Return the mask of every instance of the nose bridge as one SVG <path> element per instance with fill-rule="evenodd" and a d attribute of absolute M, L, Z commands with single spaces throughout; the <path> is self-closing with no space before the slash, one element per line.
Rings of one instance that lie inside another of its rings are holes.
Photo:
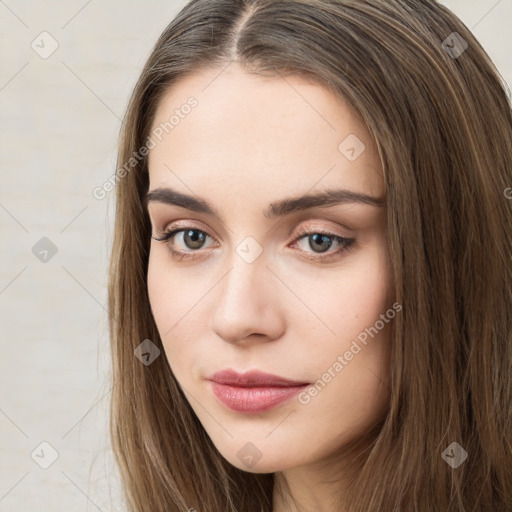
<path fill-rule="evenodd" d="M 229 258 L 229 264 L 231 269 L 225 279 L 226 282 L 221 286 L 222 292 L 222 300 L 230 302 L 233 299 L 240 303 L 248 302 L 252 303 L 251 310 L 258 304 L 258 293 L 262 292 L 265 284 L 264 281 L 268 279 L 270 273 L 266 267 L 267 261 L 267 252 L 265 252 L 263 246 L 251 235 L 244 237 L 234 248 Z"/>
<path fill-rule="evenodd" d="M 229 341 L 235 341 L 243 339 L 252 334 L 256 333 L 272 337 L 276 336 L 279 329 L 279 313 L 275 305 L 276 296 L 273 292 L 274 285 L 272 273 L 266 268 L 267 260 L 262 250 L 256 257 L 254 241 L 246 240 L 237 246 L 230 261 L 231 267 L 227 274 L 219 285 L 212 320 L 212 328 L 220 336 Z"/>
<path fill-rule="evenodd" d="M 270 274 L 265 266 L 265 258 L 261 255 L 253 261 L 247 261 L 238 254 L 238 247 L 236 252 L 231 259 L 231 269 L 224 279 L 224 283 L 220 286 L 220 295 L 218 298 L 218 306 L 222 308 L 226 314 L 228 309 L 234 313 L 239 314 L 238 309 L 243 309 L 247 318 L 251 315 L 257 315 L 261 310 L 265 295 L 266 281 L 268 281 Z"/>

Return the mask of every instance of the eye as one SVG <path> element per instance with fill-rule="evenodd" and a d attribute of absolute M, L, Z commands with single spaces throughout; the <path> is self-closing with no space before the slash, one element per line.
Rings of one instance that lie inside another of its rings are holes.
<path fill-rule="evenodd" d="M 308 230 L 304 228 L 299 228 L 296 242 L 302 242 L 302 245 L 313 249 L 312 254 L 308 250 L 303 251 L 311 255 L 304 257 L 314 260 L 329 260 L 344 253 L 352 247 L 356 239 L 343 237 L 332 233 L 320 230 Z M 333 242 L 339 246 L 335 251 L 328 252 L 334 243 Z"/>
<path fill-rule="evenodd" d="M 300 251 L 310 255 L 304 257 L 308 259 L 319 261 L 324 261 L 339 256 L 353 246 L 355 239 L 351 238 L 347 238 L 328 232 L 320 230 L 307 230 L 304 228 L 299 228 L 297 235 L 292 244 L 300 244 L 304 247 Z M 205 231 L 192 226 L 183 226 L 178 228 L 169 230 L 165 232 L 158 238 L 153 237 L 155 240 L 166 243 L 173 257 L 178 258 L 179 260 L 199 257 L 198 253 L 200 249 L 204 249 L 205 243 L 208 238 L 215 240 L 212 236 Z M 335 251 L 329 251 L 333 245 L 333 242 L 339 246 Z M 185 248 L 176 248 L 176 241 L 177 241 Z M 314 250 L 311 252 L 307 250 L 308 247 Z"/>
<path fill-rule="evenodd" d="M 153 237 L 155 240 L 167 243 L 167 245 L 173 257 L 179 257 L 179 260 L 196 257 L 196 255 L 190 253 L 197 252 L 197 250 L 203 248 L 206 238 L 213 238 L 207 233 L 192 226 L 187 226 L 189 227 L 172 229 L 164 232 L 160 238 Z M 174 246 L 174 240 L 177 239 L 183 245 L 185 245 L 185 249 L 176 249 Z"/>

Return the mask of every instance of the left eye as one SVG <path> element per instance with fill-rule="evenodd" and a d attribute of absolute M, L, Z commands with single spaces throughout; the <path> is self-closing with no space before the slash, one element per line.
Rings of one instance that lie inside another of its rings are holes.
<path fill-rule="evenodd" d="M 320 230 L 314 230 L 308 231 L 304 228 L 300 228 L 294 243 L 299 243 L 306 240 L 309 247 L 313 248 L 313 253 L 307 251 L 303 251 L 310 255 L 304 257 L 314 260 L 327 260 L 335 257 L 340 256 L 350 249 L 355 241 L 353 238 L 347 238 L 331 233 Z M 340 247 L 336 250 L 327 252 L 331 247 L 334 240 Z"/>
<path fill-rule="evenodd" d="M 179 259 L 197 257 L 194 253 L 203 248 L 207 238 L 214 238 L 207 233 L 193 227 L 180 228 L 164 232 L 160 238 L 152 237 L 156 240 L 166 243 L 173 256 L 179 257 Z M 343 252 L 349 248 L 355 240 L 350 238 L 345 238 L 331 233 L 319 231 L 306 231 L 302 228 L 292 244 L 299 243 L 306 239 L 308 242 L 309 247 L 313 249 L 312 253 L 306 250 L 302 251 L 313 255 L 305 257 L 312 259 L 326 259 L 337 255 Z M 185 249 L 179 249 L 175 247 L 174 238 L 178 238 L 185 247 Z M 341 246 L 337 250 L 327 253 L 333 244 L 333 241 Z"/>
<path fill-rule="evenodd" d="M 351 239 L 344 238 L 340 236 L 328 233 L 318 232 L 310 232 L 312 233 L 307 233 L 300 237 L 295 240 L 301 242 L 305 240 L 309 247 L 313 248 L 314 252 L 319 253 L 325 253 L 332 247 L 333 241 L 345 247 L 348 247 L 352 241 Z"/>

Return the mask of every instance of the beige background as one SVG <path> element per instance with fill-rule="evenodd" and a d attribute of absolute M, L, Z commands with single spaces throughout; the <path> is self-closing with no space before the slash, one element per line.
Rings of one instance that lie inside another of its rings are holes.
<path fill-rule="evenodd" d="M 0 111 L 1 115 L 0 160 L 0 226 L 2 238 L 0 281 L 0 390 L 0 512 L 113 511 L 124 510 L 119 497 L 118 478 L 111 456 L 107 431 L 109 353 L 106 314 L 106 281 L 108 256 L 112 239 L 113 193 L 99 201 L 91 193 L 115 172 L 115 155 L 118 131 L 127 99 L 148 53 L 162 30 L 186 1 L 28 1 L 0 0 Z M 511 0 L 449 0 L 444 2 L 471 28 L 495 62 L 508 84 L 512 82 Z M 59 46 L 46 60 L 37 53 L 51 50 L 52 39 L 41 32 L 48 32 Z M 55 254 L 39 240 L 46 236 L 57 250 Z M 51 463 L 53 452 L 58 456 L 46 470 L 40 466 Z"/>

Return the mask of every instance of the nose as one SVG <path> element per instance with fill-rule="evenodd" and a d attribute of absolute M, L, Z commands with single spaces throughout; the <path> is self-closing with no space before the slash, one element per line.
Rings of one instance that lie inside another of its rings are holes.
<path fill-rule="evenodd" d="M 233 260 L 233 265 L 217 287 L 216 303 L 211 319 L 211 329 L 224 340 L 230 343 L 246 343 L 250 340 L 259 342 L 274 340 L 280 337 L 284 331 L 285 324 L 284 309 L 280 303 L 280 294 L 276 289 L 280 284 L 272 272 L 267 268 L 265 259 L 261 257 L 252 263 L 248 263 L 235 254 Z"/>

